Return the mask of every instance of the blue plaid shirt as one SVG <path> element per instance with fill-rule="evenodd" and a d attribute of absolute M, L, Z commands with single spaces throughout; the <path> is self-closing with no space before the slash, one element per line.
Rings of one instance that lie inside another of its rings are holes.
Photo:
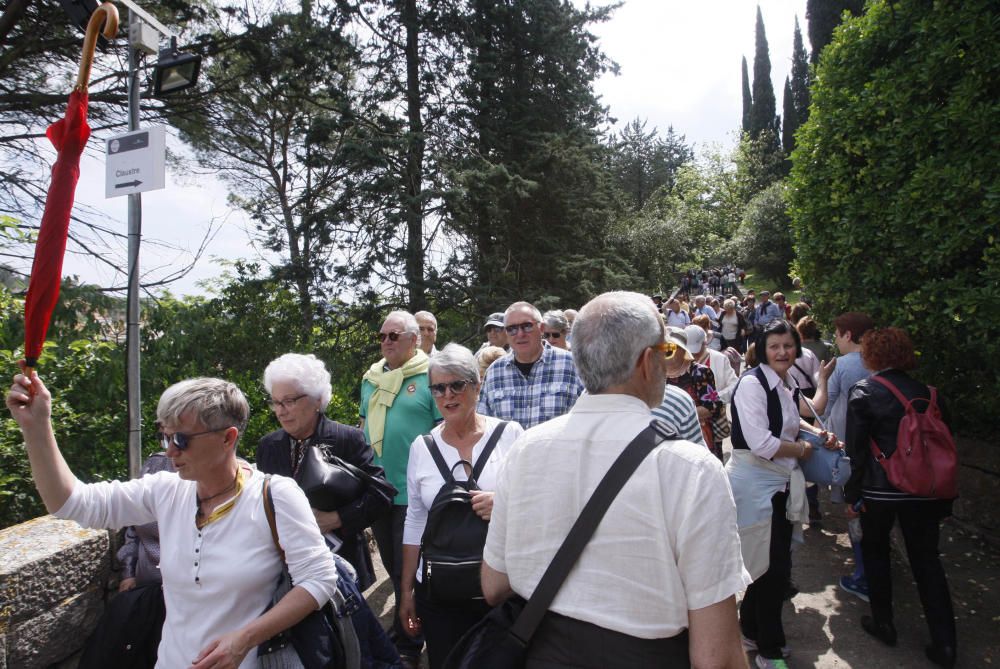
<path fill-rule="evenodd" d="M 535 363 L 528 377 L 524 376 L 515 364 L 513 351 L 495 361 L 488 370 L 483 384 L 477 409 L 479 413 L 517 422 L 526 429 L 564 414 L 571 408 L 583 390 L 583 385 L 578 376 L 572 356 L 569 352 L 551 346 L 544 341 L 542 357 Z"/>

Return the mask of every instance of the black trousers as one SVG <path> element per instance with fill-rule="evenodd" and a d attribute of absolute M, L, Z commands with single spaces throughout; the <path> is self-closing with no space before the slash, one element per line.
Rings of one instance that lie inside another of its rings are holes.
<path fill-rule="evenodd" d="M 388 573 L 393 586 L 395 599 L 393 622 L 389 635 L 400 654 L 410 657 L 419 657 L 422 650 L 424 641 L 422 635 L 412 639 L 405 632 L 399 619 L 399 609 L 401 582 L 403 528 L 407 509 L 406 505 L 394 505 L 390 514 L 385 514 L 374 523 L 372 527 L 383 565 Z"/>
<path fill-rule="evenodd" d="M 686 669 L 690 667 L 688 634 L 687 630 L 674 637 L 658 639 L 642 639 L 608 629 L 586 622 L 549 612 L 544 617 L 529 646 L 526 669 L 634 669 L 642 667 L 655 667 L 667 669 Z"/>
<path fill-rule="evenodd" d="M 866 500 L 861 519 L 863 535 L 861 545 L 865 570 L 868 580 L 871 611 L 876 622 L 893 622 L 892 581 L 890 550 L 890 532 L 898 517 L 909 561 L 932 640 L 933 645 L 956 647 L 956 633 L 953 606 L 947 581 L 938 552 L 940 521 L 950 513 L 951 502 L 942 500 L 881 502 Z"/>
<path fill-rule="evenodd" d="M 779 659 L 783 656 L 781 650 L 786 644 L 781 617 L 786 588 L 790 577 L 792 525 L 786 518 L 786 505 L 789 492 L 781 492 L 772 497 L 772 524 L 769 551 L 769 569 L 748 587 L 740 606 L 740 624 L 743 635 L 757 643 L 759 655 L 771 659 Z"/>
<path fill-rule="evenodd" d="M 426 642 L 430 669 L 440 669 L 449 653 L 466 631 L 481 620 L 492 608 L 482 599 L 456 603 L 438 603 L 428 599 L 423 584 L 416 582 L 415 587 L 415 601 L 418 615 L 421 621 L 423 635 Z"/>

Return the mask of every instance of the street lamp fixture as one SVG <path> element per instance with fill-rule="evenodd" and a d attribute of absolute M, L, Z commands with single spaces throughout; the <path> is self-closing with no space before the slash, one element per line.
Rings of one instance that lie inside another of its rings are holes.
<path fill-rule="evenodd" d="M 169 46 L 160 50 L 153 74 L 153 97 L 161 97 L 183 90 L 192 86 L 196 83 L 200 68 L 202 57 L 197 54 L 181 52 L 177 49 L 177 42 L 176 37 L 171 36 Z"/>

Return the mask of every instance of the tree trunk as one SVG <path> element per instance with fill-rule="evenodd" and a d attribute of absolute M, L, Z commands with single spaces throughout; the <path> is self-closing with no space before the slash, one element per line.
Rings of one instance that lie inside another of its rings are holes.
<path fill-rule="evenodd" d="M 407 243 L 405 265 L 405 277 L 407 282 L 410 311 L 417 311 L 426 308 L 424 276 L 424 258 L 422 218 L 423 212 L 422 189 L 424 141 L 421 113 L 421 97 L 419 77 L 419 30 L 416 0 L 405 0 L 402 19 L 406 32 L 406 90 L 408 125 L 407 148 L 407 158 L 404 178 L 406 189 L 404 204 L 404 214 L 407 230 Z"/>

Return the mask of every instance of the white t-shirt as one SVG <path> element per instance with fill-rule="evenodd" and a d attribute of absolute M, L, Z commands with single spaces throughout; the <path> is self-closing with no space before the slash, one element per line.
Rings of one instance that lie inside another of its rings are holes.
<path fill-rule="evenodd" d="M 407 470 L 407 481 L 408 503 L 403 535 L 403 544 L 420 546 L 429 511 L 444 482 L 443 478 L 422 436 L 418 436 L 411 444 Z M 497 474 L 511 446 L 525 431 L 518 423 L 511 421 L 506 427 L 485 465 L 477 481 L 479 488 L 486 491 L 495 491 Z M 441 437 L 444 426 L 443 422 L 430 431 L 447 465 L 452 466 L 458 463 L 460 458 L 458 450 Z M 485 415 L 486 422 L 483 436 L 473 447 L 473 465 L 477 461 L 491 435 L 502 420 Z M 453 469 L 455 480 L 468 480 L 465 466 Z M 422 565 L 417 564 L 417 580 L 422 581 Z"/>
<path fill-rule="evenodd" d="M 625 634 L 648 639 L 674 636 L 688 627 L 688 611 L 718 603 L 744 589 L 751 581 L 742 563 L 733 496 L 721 463 L 705 448 L 685 440 L 664 443 L 649 454 L 619 493 L 550 607 L 555 612 Z M 640 400 L 629 395 L 583 394 L 567 414 L 530 429 L 512 446 L 498 480 L 484 558 L 491 568 L 506 574 L 515 593 L 529 597 L 593 491 L 626 445 L 651 421 L 651 410 Z"/>
<path fill-rule="evenodd" d="M 263 474 L 254 470 L 231 511 L 220 519 L 200 529 L 195 526 L 196 482 L 183 480 L 174 472 L 161 472 L 125 482 L 76 483 L 68 500 L 54 515 L 93 528 L 116 528 L 158 521 L 161 549 L 160 567 L 167 613 L 155 667 L 162 669 L 188 667 L 196 655 L 218 636 L 241 628 L 261 615 L 271 601 L 282 566 L 264 511 L 262 491 Z M 306 589 L 322 606 L 334 595 L 338 578 L 335 563 L 321 535 L 305 495 L 292 479 L 273 475 L 270 486 L 279 538 L 294 583 Z M 239 666 L 245 669 L 258 666 L 255 647 Z"/>

